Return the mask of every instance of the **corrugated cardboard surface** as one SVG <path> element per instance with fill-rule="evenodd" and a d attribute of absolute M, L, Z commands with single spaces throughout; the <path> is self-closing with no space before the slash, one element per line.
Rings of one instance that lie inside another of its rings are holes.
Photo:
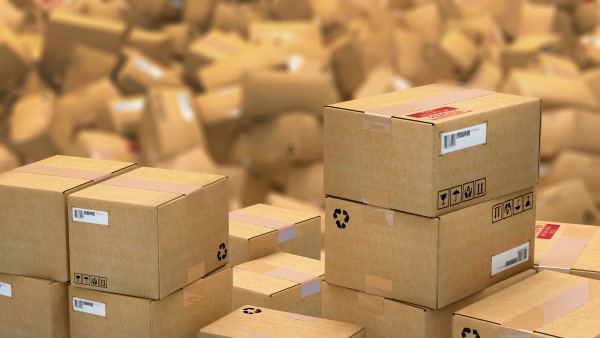
<path fill-rule="evenodd" d="M 530 242 L 529 250 L 533 252 L 535 221 L 535 203 L 529 209 L 493 222 L 494 207 L 528 194 L 535 200 L 535 189 L 531 188 L 435 218 L 430 218 L 393 211 L 393 225 L 381 224 L 370 221 L 372 207 L 350 201 L 327 197 L 326 202 L 326 282 L 356 290 L 365 291 L 367 279 L 371 276 L 383 279 L 391 284 L 386 297 L 436 309 L 455 302 L 533 266 L 533 260 L 523 261 L 498 274 L 491 275 L 491 257 L 526 243 Z M 344 211 L 348 214 L 348 221 L 338 215 Z M 381 213 L 392 213 L 381 209 Z M 337 220 L 343 228 L 336 226 Z"/>
<path fill-rule="evenodd" d="M 351 337 L 356 338 L 367 337 L 364 327 L 352 324 L 311 317 L 306 317 L 293 314 L 250 305 L 245 305 L 226 316 L 200 330 L 197 338 L 222 337 L 234 338 L 251 337 L 306 338 L 322 337 L 341 338 Z"/>
<path fill-rule="evenodd" d="M 73 178 L 9 171 L 0 175 L 0 226 L 4 234 L 0 239 L 0 271 L 9 273 L 65 282 L 69 280 L 69 264 L 68 249 L 66 195 L 94 184 L 90 179 Z M 60 156 L 55 156 L 35 163 L 39 165 L 62 168 L 90 170 L 105 172 L 111 176 L 119 175 L 136 167 L 133 163 L 97 160 Z"/>
<path fill-rule="evenodd" d="M 0 336 L 5 337 L 42 337 L 65 338 L 69 337 L 67 283 L 4 274 L 0 274 L 0 282 L 10 284 L 12 288 L 12 298 L 0 295 Z"/>
<path fill-rule="evenodd" d="M 293 239 L 278 243 L 278 232 L 274 229 L 254 224 L 233 220 L 229 220 L 229 227 L 231 254 L 230 262 L 234 266 L 244 262 L 260 258 L 275 252 L 283 252 L 315 259 L 320 259 L 320 224 L 321 220 L 319 214 L 310 214 L 263 204 L 258 204 L 238 210 L 243 213 L 295 224 L 296 234 Z"/>
<path fill-rule="evenodd" d="M 389 195 L 389 205 L 371 204 L 396 210 L 431 217 L 460 209 L 536 185 L 538 176 L 539 131 L 540 125 L 540 100 L 495 93 L 477 98 L 444 105 L 458 110 L 461 114 L 437 120 L 411 118 L 405 115 L 391 119 L 390 134 L 363 130 L 363 121 L 367 115 L 363 112 L 458 92 L 461 88 L 441 85 L 431 85 L 340 103 L 325 108 L 325 195 L 359 201 L 365 198 L 365 190 L 377 190 Z M 487 127 L 486 143 L 441 155 L 441 134 L 486 123 Z M 484 179 L 485 183 L 480 196 L 441 208 L 438 204 L 439 194 L 454 187 L 460 187 Z"/>
<path fill-rule="evenodd" d="M 402 337 L 443 338 L 450 338 L 452 327 L 452 314 L 458 310 L 520 281 L 534 274 L 535 270 L 528 270 L 489 287 L 482 291 L 440 309 L 434 310 L 409 304 L 382 298 L 380 297 L 367 295 L 367 299 L 374 297 L 373 300 L 382 306 L 383 314 L 368 309 L 358 301 L 359 294 L 366 295 L 361 292 L 325 283 L 323 289 L 323 318 L 365 325 L 369 338 L 378 338 L 393 337 L 402 332 Z"/>
<path fill-rule="evenodd" d="M 455 313 L 453 320 L 453 337 L 461 337 L 461 333 L 464 328 L 476 329 L 481 337 L 496 337 L 506 330 L 497 323 L 504 323 L 524 312 L 533 309 L 573 288 L 587 282 L 586 278 L 550 271 L 543 271 L 525 280 L 461 310 Z M 589 302 L 567 313 L 535 330 L 532 337 L 570 337 L 593 338 L 600 334 L 600 326 L 597 314 L 600 309 L 600 299 L 596 297 Z M 548 317 L 563 312 L 564 307 L 559 306 Z M 591 298 L 595 294 L 590 294 Z"/>
<path fill-rule="evenodd" d="M 581 179 L 568 179 L 553 184 L 545 185 L 538 191 L 536 214 L 538 219 L 551 220 L 557 222 L 596 225 L 600 225 L 600 215 L 597 210 L 592 196 Z"/>
<path fill-rule="evenodd" d="M 231 288 L 232 272 L 230 268 L 224 268 L 158 301 L 78 288 L 70 286 L 69 291 L 71 330 L 71 337 L 193 337 L 198 329 L 226 315 L 231 309 Z M 106 307 L 106 317 L 95 316 L 91 314 L 73 311 L 73 297 L 104 303 Z M 189 298 L 191 294 L 196 298 Z"/>
<path fill-rule="evenodd" d="M 569 150 L 561 153 L 552 164 L 549 169 L 548 173 L 540 182 L 545 184 L 549 183 L 553 183 L 563 179 L 580 178 L 583 180 L 593 197 L 596 204 L 600 204 L 600 170 L 598 170 L 600 163 L 600 155 L 586 152 Z"/>
<path fill-rule="evenodd" d="M 79 208 L 109 212 L 108 226 L 89 223 L 75 222 L 69 213 L 70 252 L 72 280 L 76 281 L 76 274 L 106 278 L 106 287 L 74 283 L 75 286 L 153 299 L 161 299 L 195 280 L 227 263 L 228 224 L 227 215 L 227 179 L 221 176 L 151 168 L 140 168 L 127 174 L 122 178 L 197 187 L 196 191 L 187 194 L 141 189 L 100 184 L 84 190 L 70 197 L 68 201 L 69 210 Z"/>
<path fill-rule="evenodd" d="M 593 233 L 583 248 L 579 253 L 572 266 L 570 271 L 561 271 L 589 278 L 600 279 L 600 230 L 596 226 L 539 221 L 535 224 L 541 229 L 548 223 L 559 227 L 552 236 L 537 236 L 535 240 L 535 249 L 534 264 L 537 268 L 543 262 L 548 252 L 555 250 L 560 250 L 560 248 L 555 247 L 561 236 L 564 235 L 567 228 L 581 228 Z"/>
<path fill-rule="evenodd" d="M 267 307 L 275 310 L 286 311 L 313 316 L 320 317 L 322 309 L 321 291 L 314 293 L 303 298 L 301 294 L 301 283 L 278 278 L 239 268 L 234 267 L 233 287 L 233 309 L 249 303 L 262 307 Z M 280 252 L 253 261 L 267 264 L 316 276 L 322 280 L 325 272 L 324 265 L 322 261 L 307 258 L 286 253 Z"/>

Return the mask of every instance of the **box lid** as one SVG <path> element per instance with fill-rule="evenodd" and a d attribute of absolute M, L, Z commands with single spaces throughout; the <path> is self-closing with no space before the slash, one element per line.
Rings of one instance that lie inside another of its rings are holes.
<path fill-rule="evenodd" d="M 537 99 L 522 97 L 475 89 L 467 89 L 455 86 L 435 84 L 413 88 L 334 104 L 327 107 L 343 109 L 354 112 L 364 113 L 375 119 L 391 118 L 421 122 L 436 125 L 448 121 L 489 111 L 491 106 L 497 109 L 523 103 L 530 102 Z"/>
<path fill-rule="evenodd" d="M 257 204 L 230 213 L 229 221 L 230 227 L 230 235 L 236 237 L 245 238 L 249 240 L 256 237 L 282 229 L 288 226 L 301 223 L 320 216 L 317 214 L 310 214 L 264 204 Z"/>
<path fill-rule="evenodd" d="M 64 192 L 90 182 L 94 181 L 98 182 L 107 179 L 113 174 L 119 171 L 135 167 L 135 163 L 113 161 L 92 159 L 57 155 L 4 173 L 0 177 L 0 185 L 59 192 Z"/>
<path fill-rule="evenodd" d="M 315 282 L 319 285 L 324 275 L 324 262 L 317 260 L 282 252 L 279 252 L 245 263 L 235 266 L 234 271 L 233 283 L 234 287 L 245 289 L 269 296 L 293 287 L 301 285 L 306 286 L 305 294 L 311 293 L 311 287 L 309 284 Z"/>
<path fill-rule="evenodd" d="M 71 196 L 75 198 L 85 198 L 129 204 L 145 206 L 156 207 L 185 195 L 191 194 L 219 181 L 227 179 L 222 176 L 154 168 L 142 167 L 112 179 L 80 191 Z"/>
<path fill-rule="evenodd" d="M 247 305 L 240 308 L 228 315 L 205 327 L 200 330 L 200 337 L 203 337 L 203 333 L 220 337 L 269 337 L 290 338 L 337 337 L 341 338 L 346 337 L 353 337 L 358 334 L 364 333 L 365 328 L 358 325 L 311 317 L 300 315 Z"/>

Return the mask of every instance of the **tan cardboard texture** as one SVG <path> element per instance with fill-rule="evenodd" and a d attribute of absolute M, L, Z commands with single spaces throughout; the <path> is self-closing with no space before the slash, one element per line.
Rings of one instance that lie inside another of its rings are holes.
<path fill-rule="evenodd" d="M 226 315 L 231 311 L 232 273 L 231 268 L 224 268 L 190 284 L 161 300 L 153 300 L 78 288 L 73 286 L 69 286 L 69 310 L 71 321 L 71 337 L 150 337 L 154 338 L 165 337 L 194 337 L 198 329 Z M 96 314 L 82 311 L 91 310 L 87 305 L 75 302 L 79 300 L 86 301 L 95 305 L 99 303 L 100 307 L 104 306 L 104 313 L 100 312 Z"/>
<path fill-rule="evenodd" d="M 288 311 L 304 315 L 320 317 L 322 312 L 321 287 L 325 269 L 322 261 L 282 252 L 278 252 L 255 260 L 238 265 L 233 268 L 233 298 L 232 305 L 234 309 L 249 303 L 259 306 L 281 311 Z"/>
<path fill-rule="evenodd" d="M 557 182 L 561 180 L 578 178 L 582 179 L 594 199 L 596 204 L 600 206 L 600 170 L 597 169 L 600 167 L 600 154 L 569 150 L 562 152 L 550 166 L 547 175 L 544 176 L 540 183 L 547 184 Z"/>
<path fill-rule="evenodd" d="M 325 246 L 327 254 L 325 280 L 329 283 L 391 299 L 399 300 L 435 309 L 439 309 L 532 267 L 531 253 L 534 243 L 535 211 L 535 189 L 531 188 L 434 218 L 430 218 L 378 208 L 350 201 L 328 197 L 326 201 L 326 229 Z"/>
<path fill-rule="evenodd" d="M 175 170 L 189 171 L 194 172 L 210 174 L 218 174 L 217 165 L 204 148 L 200 147 L 196 147 L 167 160 L 157 163 L 154 167 Z"/>
<path fill-rule="evenodd" d="M 0 144 L 0 173 L 16 168 L 20 165 L 19 159 L 16 154 L 13 153 L 10 148 L 3 144 Z"/>
<path fill-rule="evenodd" d="M 306 316 L 250 305 L 246 305 L 239 308 L 228 315 L 201 329 L 198 333 L 197 338 L 236 338 L 257 337 L 300 338 L 328 337 L 333 338 L 366 338 L 366 332 L 364 327 L 353 324 Z"/>
<path fill-rule="evenodd" d="M 229 213 L 229 223 L 230 261 L 233 266 L 269 255 L 276 252 L 285 252 L 318 260 L 320 256 L 320 228 L 321 218 L 318 213 L 308 213 L 262 204 L 257 204 L 252 206 L 237 210 Z"/>
<path fill-rule="evenodd" d="M 66 196 L 108 178 L 119 175 L 134 168 L 135 163 L 129 163 L 60 156 L 54 156 L 44 160 L 0 174 L 0 226 L 4 234 L 0 240 L 0 271 L 7 273 L 64 282 L 69 281 L 69 253 L 68 249 Z"/>
<path fill-rule="evenodd" d="M 234 86 L 225 87 L 218 90 L 210 91 L 196 97 L 195 101 L 198 108 L 199 120 L 201 120 L 205 126 L 215 126 L 238 118 L 242 115 L 241 108 L 242 90 L 241 86 L 236 85 Z"/>
<path fill-rule="evenodd" d="M 557 222 L 596 225 L 600 225 L 600 215 L 596 207 L 592 196 L 581 179 L 569 179 L 540 187 L 537 197 L 536 216 L 537 219 L 550 220 Z"/>
<path fill-rule="evenodd" d="M 324 282 L 323 291 L 323 317 L 329 319 L 359 324 L 366 327 L 368 336 L 372 338 L 379 338 L 394 337 L 401 331 L 403 337 L 426 338 L 432 337 L 441 338 L 450 338 L 452 329 L 452 314 L 458 310 L 521 281 L 535 273 L 535 271 L 530 269 L 487 288 L 475 294 L 437 310 L 427 308 L 366 294 L 358 291 L 337 286 Z"/>
<path fill-rule="evenodd" d="M 108 100 L 105 103 L 105 109 L 98 115 L 97 128 L 116 132 L 125 135 L 137 135 L 139 124 L 145 108 L 145 98 L 141 96 L 135 97 L 121 97 Z"/>
<path fill-rule="evenodd" d="M 227 178 L 222 176 L 144 167 L 75 193 L 68 198 L 71 274 L 73 286 L 152 299 L 161 299 L 223 265 L 228 263 Z"/>
<path fill-rule="evenodd" d="M 79 132 L 72 145 L 67 153 L 72 156 L 77 156 L 98 159 L 129 162 L 138 162 L 138 153 L 135 145 L 129 139 L 114 133 L 87 129 Z"/>
<path fill-rule="evenodd" d="M 176 86 L 182 84 L 176 73 L 162 65 L 158 62 L 138 51 L 132 50 L 128 50 L 126 54 L 127 58 L 118 73 L 116 81 L 123 92 L 127 94 L 142 94 L 148 90 L 153 86 Z"/>
<path fill-rule="evenodd" d="M 534 186 L 538 180 L 540 109 L 540 100 L 485 91 L 442 85 L 430 85 L 344 102 L 325 107 L 325 139 L 324 158 L 326 195 L 365 203 L 385 208 L 431 217 L 441 215 Z"/>
<path fill-rule="evenodd" d="M 478 302 L 456 312 L 453 317 L 453 337 L 460 338 L 462 333 L 474 333 L 482 337 L 503 337 L 507 336 L 545 338 L 556 337 L 567 337 L 596 338 L 600 333 L 600 326 L 597 320 L 597 314 L 600 309 L 600 281 L 551 271 L 543 271 Z"/>
<path fill-rule="evenodd" d="M 67 290 L 67 283 L 5 274 L 0 273 L 0 313 L 0 337 L 38 337 L 69 338 L 69 324 Z"/>
<path fill-rule="evenodd" d="M 600 249 L 600 231 L 597 226 L 551 222 L 545 222 L 538 221 L 536 224 L 536 231 L 534 263 L 538 270 L 550 269 L 555 271 L 568 273 L 588 278 L 600 279 L 600 257 L 598 253 Z"/>

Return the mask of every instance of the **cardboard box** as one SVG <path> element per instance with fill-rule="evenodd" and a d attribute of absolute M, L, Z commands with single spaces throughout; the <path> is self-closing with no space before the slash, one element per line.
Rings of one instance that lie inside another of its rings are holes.
<path fill-rule="evenodd" d="M 186 286 L 165 298 L 160 300 L 151 300 L 69 286 L 71 331 L 73 337 L 193 337 L 198 328 L 209 324 L 225 315 L 231 311 L 232 280 L 232 268 L 224 268 Z"/>
<path fill-rule="evenodd" d="M 6 145 L 0 144 L 0 173 L 16 168 L 20 165 L 20 160 Z"/>
<path fill-rule="evenodd" d="M 133 97 L 119 97 L 107 100 L 105 103 L 105 109 L 100 110 L 100 114 L 97 118 L 97 128 L 104 130 L 113 131 L 123 135 L 132 136 L 136 136 L 144 110 L 146 101 L 144 96 L 135 96 Z"/>
<path fill-rule="evenodd" d="M 310 164 L 293 167 L 290 172 L 285 189 L 285 193 L 291 197 L 308 202 L 317 207 L 323 209 L 325 201 L 323 190 L 323 162 L 315 162 Z"/>
<path fill-rule="evenodd" d="M 63 93 L 73 91 L 103 78 L 110 78 L 113 71 L 116 67 L 118 60 L 117 56 L 113 54 L 94 48 L 82 45 L 78 45 L 73 48 L 73 53 L 71 57 L 71 61 L 67 67 L 62 87 Z"/>
<path fill-rule="evenodd" d="M 172 70 L 165 67 L 142 53 L 137 51 L 129 50 L 126 56 L 127 59 L 122 66 L 119 71 L 116 78 L 118 85 L 123 92 L 131 95 L 142 94 L 148 91 L 151 87 L 160 86 L 179 86 L 182 84 L 178 74 Z"/>
<path fill-rule="evenodd" d="M 318 213 L 308 213 L 262 204 L 257 204 L 246 208 L 229 213 L 229 237 L 231 252 L 230 262 L 233 266 L 269 255 L 276 252 L 284 252 L 319 260 L 320 250 L 320 227 L 321 219 Z"/>
<path fill-rule="evenodd" d="M 600 155 L 570 150 L 568 151 L 563 151 L 552 163 L 547 174 L 540 183 L 547 184 L 557 182 L 561 180 L 575 178 L 581 178 L 588 189 L 597 205 L 600 205 L 600 171 L 597 170 L 600 164 Z"/>
<path fill-rule="evenodd" d="M 0 318 L 0 335 L 4 337 L 38 337 L 69 338 L 69 323 L 67 289 L 66 283 L 0 273 L 0 310 L 3 314 Z"/>
<path fill-rule="evenodd" d="M 392 69 L 387 66 L 380 66 L 369 72 L 369 74 L 362 84 L 356 90 L 353 95 L 353 98 L 362 98 L 385 93 L 393 91 L 393 85 L 395 77 Z"/>
<path fill-rule="evenodd" d="M 312 259 L 283 252 L 279 252 L 238 265 L 233 268 L 233 310 L 250 302 L 254 305 L 281 311 L 287 311 L 310 316 L 321 317 L 322 305 L 321 287 L 324 274 L 324 263 L 319 260 Z"/>
<path fill-rule="evenodd" d="M 557 17 L 557 7 L 549 4 L 538 4 L 525 1 L 520 2 L 519 14 L 519 23 L 517 27 L 516 36 L 514 37 L 520 37 L 528 35 L 551 33 L 555 28 Z"/>
<path fill-rule="evenodd" d="M 69 255 L 66 216 L 67 218 L 65 196 L 95 183 L 130 170 L 136 166 L 132 163 L 128 163 L 59 156 L 56 156 L 10 171 L 0 175 L 0 215 L 0 224 L 6 235 L 0 239 L 0 253 L 3 258 L 0 262 L 0 271 L 7 273 L 64 282 L 69 281 Z"/>
<path fill-rule="evenodd" d="M 127 45 L 140 51 L 152 59 L 164 65 L 168 65 L 171 59 L 173 52 L 173 44 L 170 36 L 166 30 L 151 31 L 139 28 L 134 28 L 129 34 Z"/>
<path fill-rule="evenodd" d="M 574 127 L 570 141 L 569 148 L 600 154 L 600 136 L 598 132 L 600 129 L 600 115 L 596 112 L 583 110 L 579 110 L 575 116 Z"/>
<path fill-rule="evenodd" d="M 365 328 L 358 325 L 311 317 L 268 309 L 250 305 L 246 305 L 234 311 L 228 315 L 201 329 L 198 333 L 198 338 L 223 337 L 264 337 L 271 336 L 281 338 L 308 338 L 319 337 L 344 338 L 348 337 L 357 338 L 366 338 Z"/>
<path fill-rule="evenodd" d="M 139 160 L 139 153 L 136 145 L 129 140 L 117 134 L 103 131 L 87 129 L 79 131 L 73 143 L 69 148 L 68 155 L 73 156 L 84 157 L 96 159 L 116 161 L 131 162 L 137 163 Z"/>
<path fill-rule="evenodd" d="M 271 170 L 288 166 L 292 163 L 297 163 L 321 160 L 323 156 L 323 127 L 318 117 L 312 113 L 302 112 L 291 112 L 272 119 L 254 124 L 249 132 L 249 153 L 251 161 L 253 167 Z"/>
<path fill-rule="evenodd" d="M 554 50 L 558 44 L 559 40 L 558 36 L 551 34 L 537 34 L 535 35 L 529 35 L 521 37 L 503 49 L 502 54 L 503 66 L 505 71 L 509 71 L 515 68 L 523 68 L 539 53 L 543 50 Z"/>
<path fill-rule="evenodd" d="M 264 14 L 253 8 L 251 4 L 229 3 L 217 1 L 214 7 L 211 18 L 211 27 L 226 31 L 234 31 L 243 36 L 247 36 L 248 34 L 249 26 L 252 22 L 264 19 Z M 254 6 L 261 6 L 259 4 Z"/>
<path fill-rule="evenodd" d="M 82 1 L 81 12 L 89 16 L 98 17 L 109 19 L 118 20 L 123 20 L 123 13 L 127 7 L 118 1 L 114 0 L 107 0 L 105 1 Z"/>
<path fill-rule="evenodd" d="M 551 270 L 594 279 L 600 279 L 600 261 L 597 254 L 600 247 L 600 230 L 597 226 L 551 222 L 544 222 L 538 221 L 536 224 L 536 243 L 534 259 L 535 267 L 539 270 Z"/>
<path fill-rule="evenodd" d="M 324 158 L 326 195 L 357 201 L 380 207 L 431 217 L 444 214 L 537 185 L 538 178 L 539 128 L 541 114 L 540 100 L 473 89 L 468 90 L 446 85 L 430 85 L 366 98 L 325 106 L 325 143 Z"/>
<path fill-rule="evenodd" d="M 68 199 L 71 277 L 73 286 L 151 299 L 161 299 L 223 265 L 228 263 L 227 178 L 220 176 L 152 168 L 139 168 L 123 175 L 72 194 Z"/>
<path fill-rule="evenodd" d="M 10 144 L 21 156 L 30 161 L 40 160 L 58 153 L 69 143 L 73 130 L 72 120 L 65 114 L 59 111 L 55 106 L 55 96 L 50 90 L 28 95 L 21 98 L 14 106 L 9 119 L 9 131 L 8 140 Z"/>
<path fill-rule="evenodd" d="M 183 21 L 188 24 L 196 26 L 201 28 L 205 28 L 209 25 L 209 20 L 214 9 L 216 1 L 212 0 L 200 1 L 186 0 L 183 10 Z"/>
<path fill-rule="evenodd" d="M 394 337 L 401 331 L 403 336 L 429 338 L 427 337 L 446 338 L 452 337 L 452 314 L 457 311 L 484 298 L 519 282 L 535 274 L 535 270 L 527 270 L 519 274 L 489 287 L 484 290 L 437 310 L 431 309 L 367 294 L 327 283 L 323 283 L 323 318 L 353 323 L 365 326 L 369 337 L 374 338 Z"/>
<path fill-rule="evenodd" d="M 503 91 L 510 94 L 532 96 L 541 98 L 544 103 L 544 108 L 549 108 L 561 106 L 576 106 L 590 108 L 597 108 L 599 104 L 597 99 L 594 95 L 586 82 L 581 79 L 556 76 L 551 76 L 530 71 L 518 71 L 516 70 L 511 72 L 507 81 L 504 86 Z"/>
<path fill-rule="evenodd" d="M 210 174 L 220 174 L 216 164 L 205 149 L 201 147 L 196 147 L 170 159 L 156 164 L 156 167 L 165 169 L 187 171 Z"/>
<path fill-rule="evenodd" d="M 331 197 L 326 198 L 326 253 L 326 282 L 383 297 L 423 306 L 434 309 L 439 309 L 532 267 L 533 263 L 530 253 L 533 248 L 535 217 L 535 188 L 530 188 L 437 217 L 431 218 L 389 210 Z"/>
<path fill-rule="evenodd" d="M 241 84 L 243 89 L 242 104 L 242 110 L 245 117 L 256 119 L 266 118 L 280 113 L 298 110 L 322 115 L 323 106 L 334 102 L 335 90 L 333 86 L 333 79 L 327 74 L 306 74 L 298 73 L 294 74 L 278 71 L 257 70 L 246 73 Z"/>
<path fill-rule="evenodd" d="M 549 219 L 558 222 L 581 224 L 600 225 L 600 215 L 595 206 L 595 202 L 592 196 L 581 179 L 567 179 L 551 184 L 541 186 L 537 198 L 536 219 Z"/>
<path fill-rule="evenodd" d="M 403 11 L 401 18 L 401 21 L 405 27 L 419 35 L 425 42 L 433 44 L 441 37 L 443 30 L 443 23 L 437 3 L 424 3 Z"/>
<path fill-rule="evenodd" d="M 530 336 L 543 338 L 548 337 L 595 337 L 600 333 L 600 329 L 594 320 L 600 304 L 598 297 L 600 286 L 598 281 L 585 278 L 551 271 L 543 271 L 517 284 L 503 290 L 455 313 L 453 317 L 453 337 L 461 337 L 461 333 L 472 333 L 481 337 L 500 336 Z"/>
<path fill-rule="evenodd" d="M 471 39 L 465 34 L 459 30 L 455 29 L 446 31 L 437 44 L 430 48 L 425 50 L 424 57 L 436 73 L 439 78 L 443 78 L 463 80 L 467 78 L 473 71 L 479 58 L 479 53 L 477 47 Z"/>
<path fill-rule="evenodd" d="M 192 80 L 197 80 L 196 75 L 199 68 L 206 66 L 212 63 L 220 61 L 236 55 L 242 52 L 247 47 L 247 43 L 235 33 L 222 32 L 218 30 L 212 30 L 205 35 L 200 37 L 190 43 L 188 50 L 185 56 L 185 75 Z"/>
<path fill-rule="evenodd" d="M 249 40 L 252 44 L 257 45 L 269 44 L 274 46 L 285 47 L 290 47 L 294 45 L 309 44 L 322 45 L 322 38 L 319 25 L 313 21 L 305 21 L 285 20 L 283 21 L 259 21 L 251 23 L 249 29 Z"/>
<path fill-rule="evenodd" d="M 427 63 L 426 63 L 423 55 L 430 47 L 425 45 L 424 41 L 417 33 L 399 28 L 394 31 L 393 40 L 393 45 L 394 57 L 393 61 L 397 71 L 408 79 L 419 84 L 426 84 L 436 82 L 435 73 L 430 71 Z"/>
<path fill-rule="evenodd" d="M 6 28 L 2 27 L 0 30 L 0 74 L 3 74 L 0 83 L 0 90 L 4 90 L 15 84 L 26 75 L 29 68 L 28 60 L 25 51 L 18 41 L 16 36 Z"/>
<path fill-rule="evenodd" d="M 282 0 L 273 3 L 271 9 L 276 17 L 280 19 L 289 20 L 310 20 L 313 16 L 313 2 L 309 0 Z"/>
<path fill-rule="evenodd" d="M 569 146 L 570 141 L 573 136 L 574 124 L 578 113 L 577 110 L 570 108 L 558 109 L 545 111 L 542 117 L 541 132 L 540 141 L 541 139 L 540 155 L 541 159 L 545 160 L 554 158 L 557 155 L 563 150 Z"/>
<path fill-rule="evenodd" d="M 162 28 L 168 33 L 172 42 L 173 52 L 176 57 L 182 58 L 187 51 L 189 43 L 198 35 L 197 27 L 184 22 L 175 22 L 171 23 L 165 23 Z M 192 3 L 206 3 L 202 1 L 198 2 L 196 1 Z"/>
<path fill-rule="evenodd" d="M 487 60 L 483 60 L 479 65 L 467 82 L 467 87 L 472 88 L 477 88 L 486 90 L 497 91 L 499 90 L 499 87 L 503 79 L 503 75 L 502 68 L 498 65 Z"/>
<path fill-rule="evenodd" d="M 242 102 L 242 86 L 235 85 L 215 90 L 206 92 L 201 95 L 197 96 L 195 100 L 200 118 L 205 126 L 209 127 L 222 124 L 232 120 L 238 119 L 242 114 L 241 106 Z"/>
<path fill-rule="evenodd" d="M 356 38 L 349 34 L 345 34 L 330 44 L 331 62 L 331 67 L 335 77 L 335 83 L 342 98 L 347 98 L 352 97 L 353 93 L 359 88 L 368 75 L 368 67 L 366 59 L 361 50 L 360 45 Z"/>
<path fill-rule="evenodd" d="M 531 67 L 551 76 L 561 76 L 566 77 L 577 78 L 581 77 L 581 72 L 578 65 L 570 58 L 547 53 L 541 53 L 532 61 Z"/>
<path fill-rule="evenodd" d="M 151 88 L 147 94 L 145 109 L 140 122 L 139 131 L 139 139 L 145 161 L 150 164 L 172 157 L 185 151 L 205 144 L 204 135 L 197 120 L 194 104 L 189 91 L 185 87 L 165 88 Z"/>
<path fill-rule="evenodd" d="M 60 97 L 57 99 L 56 108 L 59 114 L 64 114 L 66 118 L 70 119 L 75 126 L 94 126 L 100 117 L 106 113 L 106 101 L 118 98 L 119 94 L 118 90 L 107 76 Z M 84 107 L 87 109 L 80 109 Z"/>

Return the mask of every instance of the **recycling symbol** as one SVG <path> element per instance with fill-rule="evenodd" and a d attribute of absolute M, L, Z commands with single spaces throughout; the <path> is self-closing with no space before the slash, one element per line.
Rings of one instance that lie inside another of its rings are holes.
<path fill-rule="evenodd" d="M 336 224 L 338 228 L 343 229 L 345 229 L 347 224 L 348 223 L 350 219 L 349 215 L 346 210 L 336 209 L 335 209 L 333 214 L 333 218 L 336 220 Z"/>
<path fill-rule="evenodd" d="M 219 249 L 217 255 L 218 260 L 220 261 L 226 258 L 227 256 L 227 249 L 225 243 L 221 243 L 219 246 Z"/>
<path fill-rule="evenodd" d="M 262 312 L 262 310 L 258 308 L 248 307 L 247 308 L 243 308 L 243 313 L 248 314 L 257 314 Z"/>
<path fill-rule="evenodd" d="M 479 335 L 477 330 L 473 329 L 472 331 L 470 328 L 465 328 L 462 330 L 461 337 L 466 338 L 468 333 L 469 334 L 471 334 L 468 336 L 476 338 L 480 338 L 480 335 Z"/>

